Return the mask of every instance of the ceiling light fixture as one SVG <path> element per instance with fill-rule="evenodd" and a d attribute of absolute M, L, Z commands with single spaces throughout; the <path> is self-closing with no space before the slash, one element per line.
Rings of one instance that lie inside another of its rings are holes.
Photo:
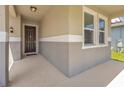
<path fill-rule="evenodd" d="M 31 6 L 30 9 L 32 12 L 36 12 L 37 10 L 37 8 L 33 6 Z"/>

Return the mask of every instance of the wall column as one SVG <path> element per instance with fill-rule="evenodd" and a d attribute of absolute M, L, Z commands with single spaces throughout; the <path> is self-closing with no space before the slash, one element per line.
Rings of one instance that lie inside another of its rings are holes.
<path fill-rule="evenodd" d="M 110 43 L 112 38 L 111 35 L 111 17 L 109 17 L 108 20 L 108 40 Z"/>
<path fill-rule="evenodd" d="M 9 25 L 9 13 L 8 6 L 1 5 L 0 8 L 0 86 L 7 86 L 8 81 L 9 77 L 8 64 L 9 64 L 8 59 L 8 53 L 9 55 L 8 51 L 9 47 L 8 46 L 9 41 L 8 43 L 8 31 L 9 27 L 8 29 Z"/>

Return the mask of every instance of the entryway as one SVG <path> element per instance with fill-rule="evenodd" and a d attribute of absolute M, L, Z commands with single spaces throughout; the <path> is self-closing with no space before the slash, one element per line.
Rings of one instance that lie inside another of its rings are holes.
<path fill-rule="evenodd" d="M 23 55 L 29 55 L 34 54 L 38 54 L 38 26 L 36 25 L 26 24 L 22 25 L 24 26 L 23 33 Z"/>

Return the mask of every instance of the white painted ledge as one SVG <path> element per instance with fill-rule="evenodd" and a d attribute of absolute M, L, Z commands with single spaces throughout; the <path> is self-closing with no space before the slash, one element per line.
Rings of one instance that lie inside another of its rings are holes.
<path fill-rule="evenodd" d="M 82 49 L 86 49 L 97 48 L 107 47 L 109 45 L 104 44 L 102 45 L 96 45 L 92 46 L 94 45 L 88 46 L 83 46 Z"/>
<path fill-rule="evenodd" d="M 7 41 L 7 37 L 6 34 L 7 36 L 6 32 L 2 31 L 0 31 L 0 42 L 7 42 L 8 40 Z"/>
<path fill-rule="evenodd" d="M 43 42 L 82 42 L 82 36 L 80 35 L 59 35 L 61 36 L 56 36 L 44 38 L 40 38 L 40 41 Z"/>
<path fill-rule="evenodd" d="M 82 35 L 71 35 L 67 36 L 69 37 L 69 42 L 82 42 L 83 38 Z"/>
<path fill-rule="evenodd" d="M 21 38 L 19 37 L 9 37 L 9 41 L 12 42 L 20 42 L 21 40 Z"/>
<path fill-rule="evenodd" d="M 83 36 L 81 35 L 62 35 L 58 36 L 55 36 L 43 38 L 40 38 L 40 41 L 43 42 L 82 42 L 83 38 Z M 111 38 L 108 38 L 108 41 L 111 41 Z"/>
<path fill-rule="evenodd" d="M 19 37 L 9 37 L 8 33 L 3 31 L 0 31 L 0 42 L 6 42 L 10 41 L 11 42 L 20 42 L 21 40 L 21 38 Z"/>

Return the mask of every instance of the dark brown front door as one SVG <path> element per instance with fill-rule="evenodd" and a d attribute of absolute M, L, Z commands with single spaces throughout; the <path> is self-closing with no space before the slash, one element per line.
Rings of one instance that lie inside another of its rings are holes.
<path fill-rule="evenodd" d="M 25 25 L 25 53 L 35 53 L 36 51 L 36 27 L 34 26 L 29 26 Z"/>

